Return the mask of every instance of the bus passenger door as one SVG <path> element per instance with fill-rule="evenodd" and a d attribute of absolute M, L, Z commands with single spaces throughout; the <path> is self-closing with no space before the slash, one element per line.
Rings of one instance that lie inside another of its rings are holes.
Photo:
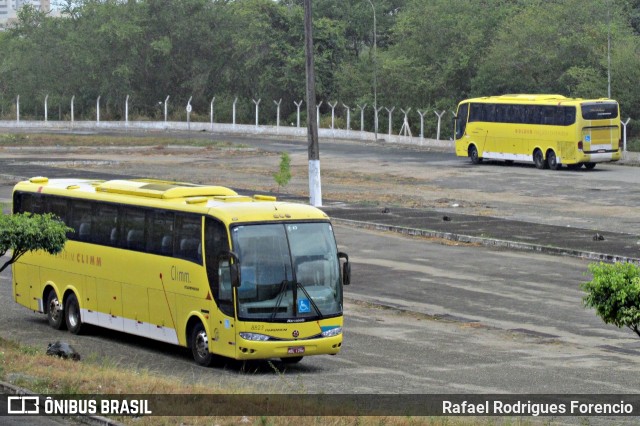
<path fill-rule="evenodd" d="M 466 156 L 468 147 L 468 137 L 466 134 L 466 129 L 468 113 L 468 104 L 465 103 L 460 105 L 457 112 L 454 123 L 455 123 L 455 138 L 456 156 Z"/>
<path fill-rule="evenodd" d="M 230 259 L 228 255 L 229 251 L 228 235 L 224 224 L 210 217 L 205 217 L 205 262 L 211 295 L 216 304 L 211 303 L 211 312 L 209 328 L 211 335 L 211 344 L 210 351 L 224 356 L 236 357 L 236 342 L 237 328 L 235 318 L 234 290 L 231 283 L 229 263 Z M 221 261 L 221 256 L 226 260 Z"/>

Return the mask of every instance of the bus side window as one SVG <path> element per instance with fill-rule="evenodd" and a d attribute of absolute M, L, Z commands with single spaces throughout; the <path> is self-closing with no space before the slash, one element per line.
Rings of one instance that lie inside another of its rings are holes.
<path fill-rule="evenodd" d="M 201 217 L 192 215 L 176 214 L 176 231 L 175 236 L 177 245 L 175 252 L 176 257 L 181 258 L 199 263 L 202 263 L 202 250 L 201 241 L 202 237 L 201 230 Z"/>
<path fill-rule="evenodd" d="M 132 207 L 122 207 L 122 233 L 120 236 L 120 247 L 137 251 L 144 250 L 145 246 L 145 210 Z"/>
<path fill-rule="evenodd" d="M 94 218 L 92 226 L 93 228 L 93 241 L 98 244 L 111 246 L 115 246 L 118 241 L 118 226 L 117 228 L 118 211 L 117 207 L 113 205 L 100 203 L 96 206 Z"/>
<path fill-rule="evenodd" d="M 172 212 L 157 210 L 149 213 L 147 236 L 147 251 L 151 253 L 171 256 L 173 255 L 174 239 L 174 222 L 175 214 Z"/>
<path fill-rule="evenodd" d="M 74 240 L 85 241 L 90 241 L 91 237 L 91 231 L 92 211 L 91 204 L 85 201 L 77 200 L 72 200 L 70 204 L 71 218 L 69 226 L 75 230 L 72 236 Z"/>
<path fill-rule="evenodd" d="M 205 264 L 209 283 L 213 296 L 221 310 L 228 315 L 233 315 L 233 299 L 231 286 L 228 288 L 222 288 L 218 269 L 219 265 L 219 255 L 229 249 L 228 241 L 228 237 L 225 226 L 212 218 L 205 217 Z"/>

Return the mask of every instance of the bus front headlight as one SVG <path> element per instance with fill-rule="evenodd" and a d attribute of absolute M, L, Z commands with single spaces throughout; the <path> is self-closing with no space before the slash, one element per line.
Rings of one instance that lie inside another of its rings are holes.
<path fill-rule="evenodd" d="M 242 332 L 238 334 L 240 335 L 240 337 L 246 340 L 255 341 L 266 341 L 271 340 L 269 336 L 257 333 Z"/>
<path fill-rule="evenodd" d="M 322 337 L 331 337 L 336 336 L 342 334 L 342 327 L 335 327 L 321 332 Z"/>

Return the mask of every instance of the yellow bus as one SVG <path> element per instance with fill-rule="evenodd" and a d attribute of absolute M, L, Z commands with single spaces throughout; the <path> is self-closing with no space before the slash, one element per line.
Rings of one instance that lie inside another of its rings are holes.
<path fill-rule="evenodd" d="M 280 358 L 285 362 L 295 363 L 307 355 L 338 354 L 343 338 L 343 286 L 350 282 L 350 265 L 346 254 L 338 251 L 330 219 L 322 211 L 307 205 L 279 202 L 268 196 L 241 196 L 230 188 L 141 179 L 129 180 L 52 179 L 36 177 L 16 184 L 13 194 L 13 212 L 53 213 L 73 229 L 63 251 L 55 256 L 40 252 L 24 254 L 13 267 L 13 297 L 18 304 L 47 315 L 50 326 L 78 334 L 90 324 L 190 348 L 198 365 L 210 365 L 217 355 L 242 360 Z"/>
<path fill-rule="evenodd" d="M 485 159 L 534 163 L 538 169 L 550 168 L 557 171 L 563 164 L 572 169 L 580 169 L 583 165 L 588 169 L 593 169 L 597 163 L 617 161 L 621 158 L 620 139 L 622 135 L 618 102 L 608 99 L 586 100 L 566 97 L 559 95 L 534 95 L 519 94 L 469 99 L 460 102 L 455 119 L 455 147 L 457 156 L 468 157 L 474 165 Z"/>

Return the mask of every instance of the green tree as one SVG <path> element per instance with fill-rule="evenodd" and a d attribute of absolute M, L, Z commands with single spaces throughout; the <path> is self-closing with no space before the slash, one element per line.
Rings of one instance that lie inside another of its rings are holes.
<path fill-rule="evenodd" d="M 74 231 L 51 214 L 38 215 L 29 213 L 8 215 L 0 214 L 0 258 L 8 252 L 12 252 L 9 258 L 0 268 L 0 273 L 27 252 L 42 250 L 50 254 L 55 254 L 63 250 L 66 240 L 66 233 Z"/>
<path fill-rule="evenodd" d="M 597 314 L 606 324 L 613 324 L 620 328 L 626 326 L 640 337 L 640 269 L 637 265 L 630 263 L 617 263 L 613 264 L 595 263 L 589 265 L 589 270 L 593 275 L 593 279 L 582 284 L 581 288 L 588 294 L 582 299 L 585 306 L 595 308 Z"/>
<path fill-rule="evenodd" d="M 278 185 L 278 193 L 280 190 L 280 188 L 286 186 L 289 182 L 292 176 L 291 172 L 290 163 L 290 155 L 286 152 L 282 152 L 281 154 L 279 166 L 279 171 L 273 174 L 273 178 Z"/>

